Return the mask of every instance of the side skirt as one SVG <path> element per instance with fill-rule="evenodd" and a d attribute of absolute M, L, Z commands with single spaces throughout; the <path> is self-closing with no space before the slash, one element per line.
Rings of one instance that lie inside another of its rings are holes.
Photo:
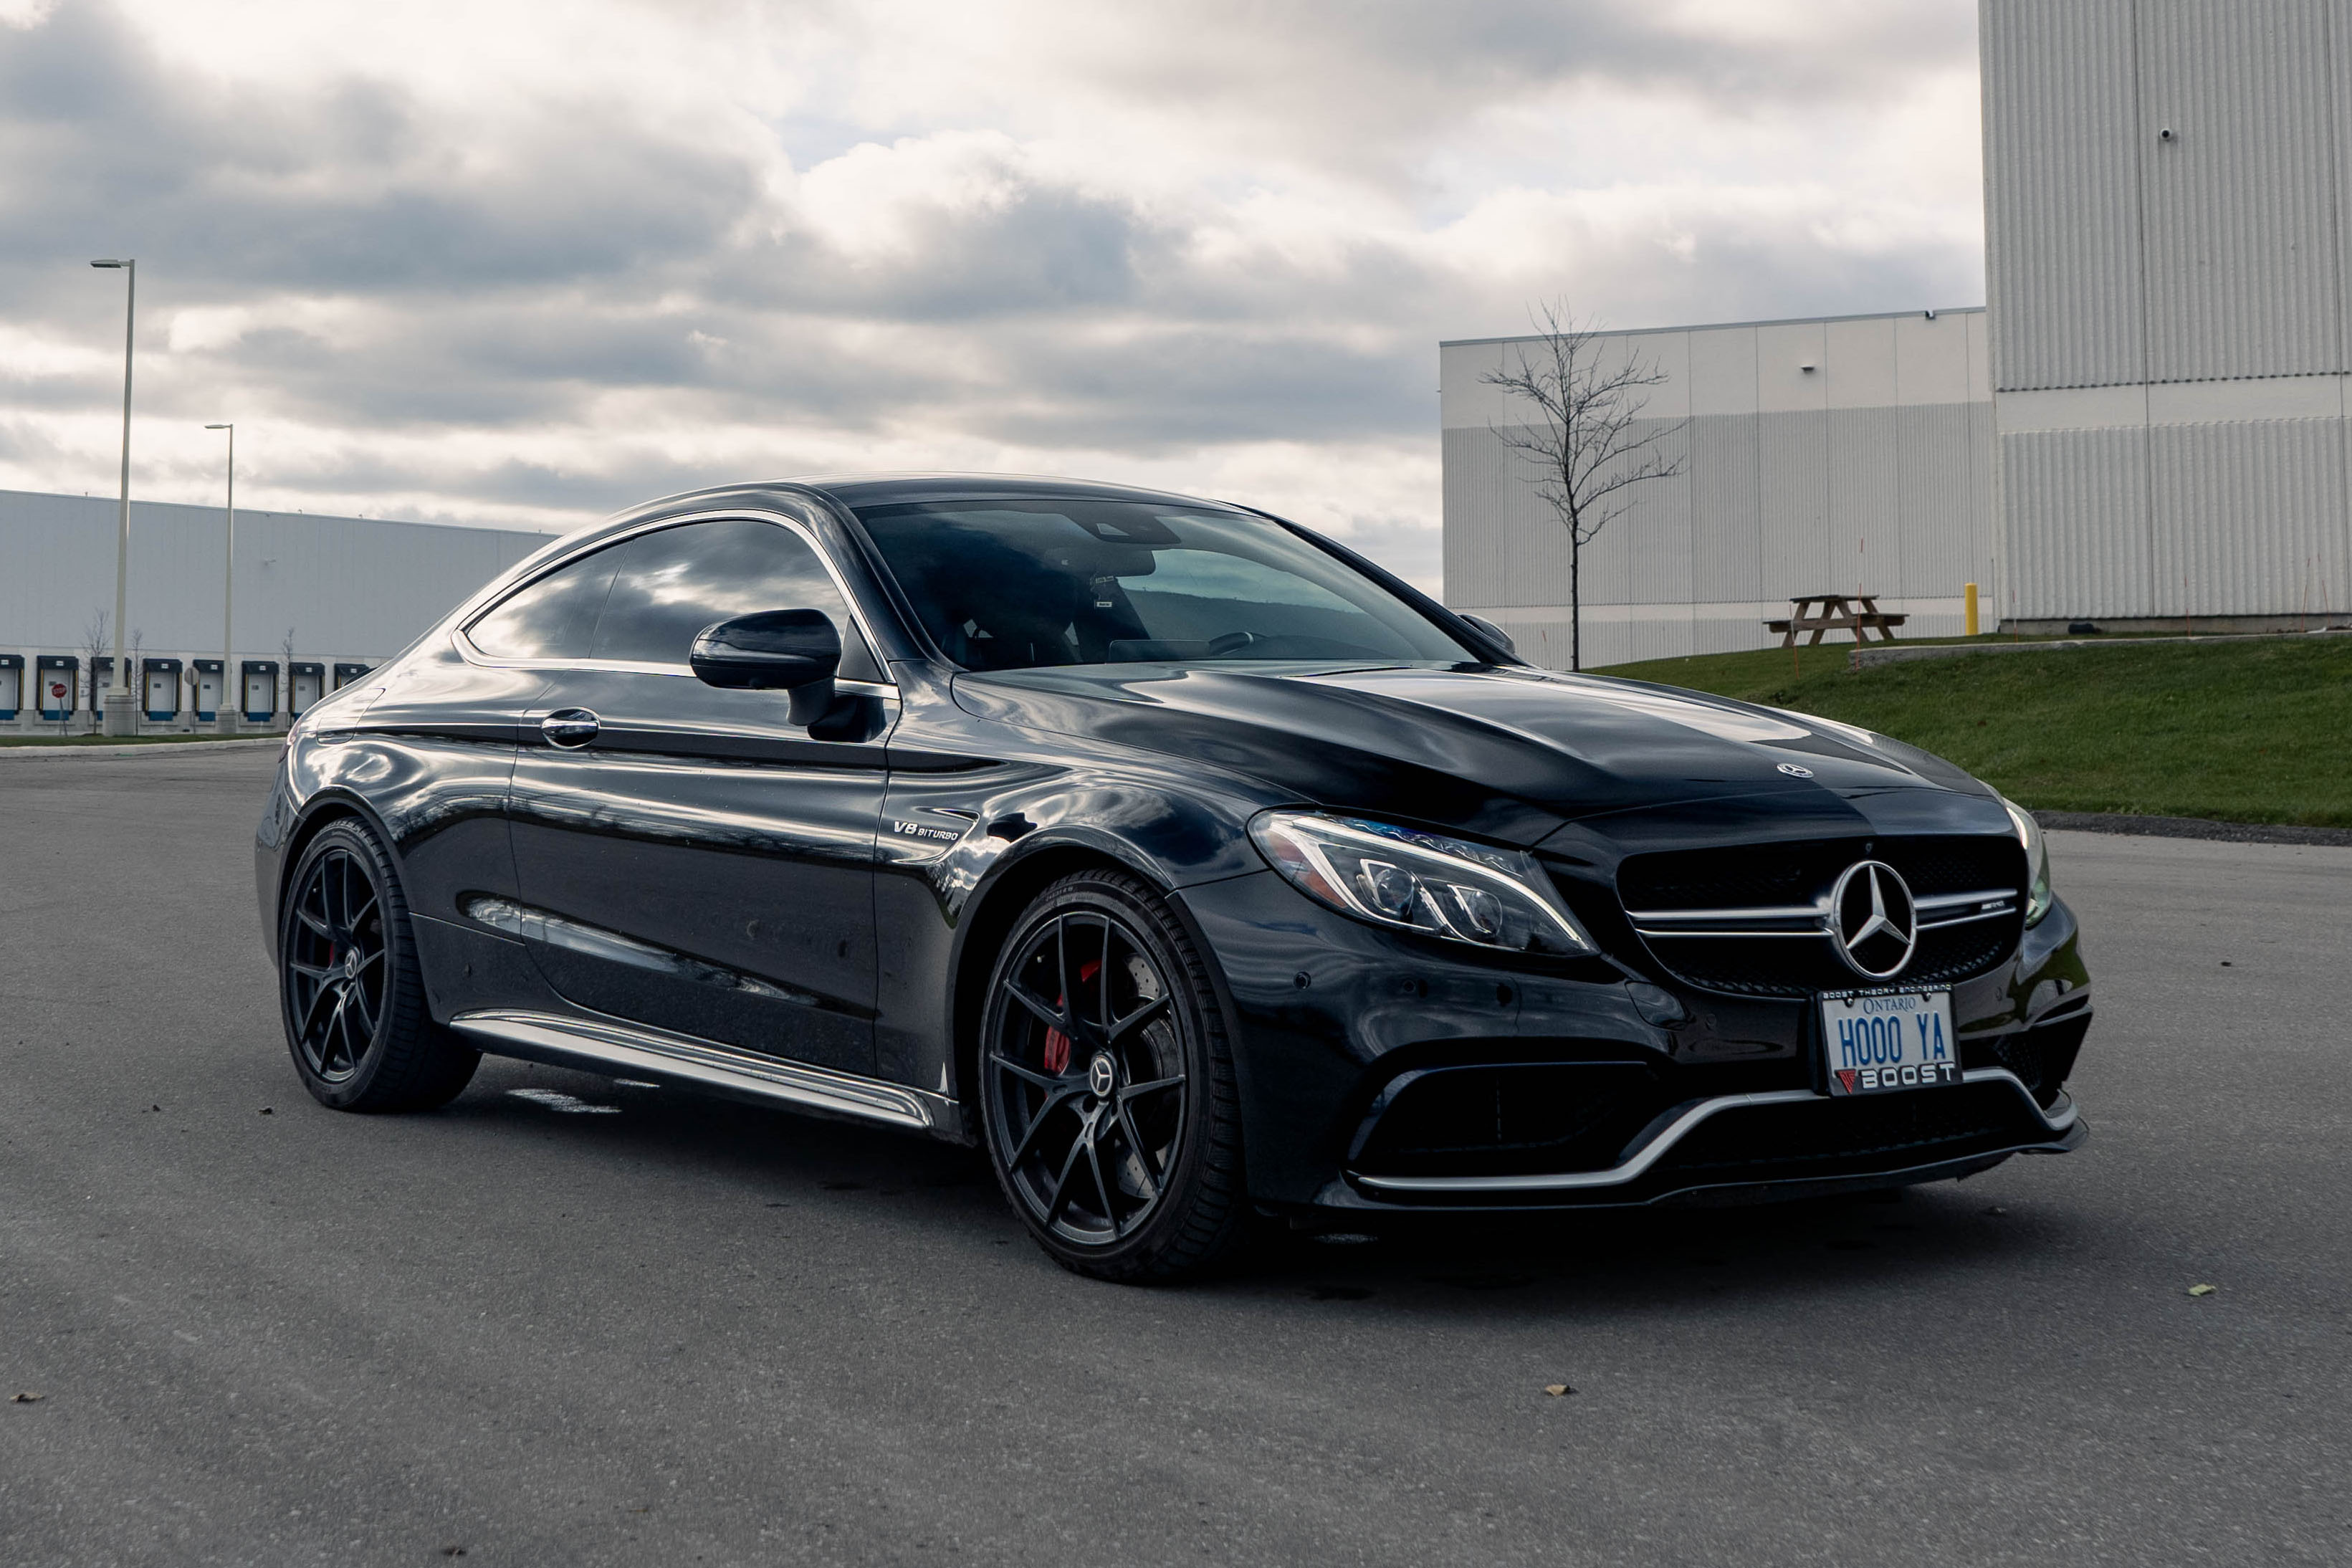
<path fill-rule="evenodd" d="M 953 1140 L 963 1136 L 961 1108 L 939 1096 L 898 1085 L 780 1060 L 619 1021 L 507 1009 L 489 1009 L 457 1014 L 448 1026 L 486 1052 L 607 1075 L 623 1075 L 693 1087 L 758 1103 L 900 1128 Z"/>

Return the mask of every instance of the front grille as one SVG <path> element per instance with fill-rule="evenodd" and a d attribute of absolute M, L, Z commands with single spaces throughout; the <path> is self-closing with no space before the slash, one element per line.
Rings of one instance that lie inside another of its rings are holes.
<path fill-rule="evenodd" d="M 1676 1174 L 1778 1180 L 1881 1172 L 1936 1163 L 2046 1140 L 2050 1135 L 2007 1083 L 1992 1082 L 1843 1099 L 1827 1099 L 1723 1110 L 1694 1129 L 1660 1161 L 1657 1170 Z"/>
<path fill-rule="evenodd" d="M 1370 1174 L 1517 1174 L 1605 1169 L 1672 1098 L 1657 1069 L 1643 1062 L 1504 1064 L 1430 1070 L 1405 1075 L 1390 1093 L 1350 1162 L 1355 1169 Z"/>
<path fill-rule="evenodd" d="M 1841 873 L 1861 859 L 1878 859 L 1896 868 L 1922 905 L 1917 944 L 1906 969 L 1882 984 L 1905 986 L 1945 986 L 1987 973 L 2011 952 L 2021 931 L 2025 867 L 2022 850 L 2013 837 L 2000 836 L 1812 840 L 1629 857 L 1618 869 L 1619 898 L 1648 951 L 1667 972 L 1694 985 L 1737 994 L 1790 997 L 1874 985 L 1843 963 L 1832 942 L 1820 933 L 1818 914 Z M 1930 912 L 1924 901 L 1974 893 L 2000 894 L 2005 901 L 1987 919 L 1974 903 Z M 1670 929 L 1676 921 L 1703 928 L 1707 934 L 1683 934 Z M 1931 918 L 1957 922 L 1930 926 Z"/>

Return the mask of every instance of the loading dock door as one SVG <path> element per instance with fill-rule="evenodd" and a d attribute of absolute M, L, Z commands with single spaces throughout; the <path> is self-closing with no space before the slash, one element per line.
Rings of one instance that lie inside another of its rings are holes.
<path fill-rule="evenodd" d="M 251 722 L 265 722 L 274 718 L 277 708 L 277 670 L 273 664 L 247 662 L 243 668 L 243 708 L 246 719 Z"/>
<path fill-rule="evenodd" d="M 181 664 L 175 658 L 144 660 L 142 668 L 145 713 L 150 721 L 165 721 L 175 718 L 180 710 Z"/>

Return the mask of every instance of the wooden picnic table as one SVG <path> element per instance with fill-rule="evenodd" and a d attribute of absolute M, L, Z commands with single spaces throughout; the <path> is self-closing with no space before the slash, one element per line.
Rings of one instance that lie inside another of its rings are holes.
<path fill-rule="evenodd" d="M 1868 631 L 1876 628 L 1883 642 L 1895 641 L 1894 629 L 1907 621 L 1907 615 L 1880 612 L 1875 605 L 1875 595 L 1824 593 L 1791 596 L 1792 613 L 1789 618 L 1765 621 L 1768 632 L 1783 633 L 1783 647 L 1794 647 L 1799 633 L 1811 632 L 1808 647 L 1819 644 L 1827 631 L 1844 630 L 1853 633 L 1857 644 L 1869 641 Z"/>

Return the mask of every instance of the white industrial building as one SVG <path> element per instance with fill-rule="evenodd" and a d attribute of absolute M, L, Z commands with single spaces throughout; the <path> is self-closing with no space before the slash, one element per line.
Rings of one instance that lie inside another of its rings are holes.
<path fill-rule="evenodd" d="M 1631 508 L 1585 548 L 1580 579 L 1585 665 L 1759 647 L 1766 618 L 1788 616 L 1791 594 L 1869 589 L 1883 610 L 1909 614 L 1908 632 L 1961 630 L 1964 584 L 1988 576 L 1994 552 L 1991 396 L 1982 309 L 1610 333 L 1602 353 L 1633 358 L 1659 376 L 1636 431 L 1654 433 L 1681 472 L 1630 491 Z M 1527 462 L 1498 433 L 1523 418 L 1505 394 L 1482 380 L 1524 349 L 1526 339 L 1451 342 L 1441 346 L 1445 600 L 1503 626 L 1528 658 L 1565 668 L 1569 653 L 1569 558 L 1563 527 L 1533 491 Z"/>
<path fill-rule="evenodd" d="M 547 542 L 543 532 L 257 510 L 236 511 L 233 628 L 225 626 L 227 519 L 224 508 L 133 501 L 127 602 L 143 731 L 185 730 L 219 713 L 224 631 L 233 630 L 227 692 L 247 723 L 283 725 L 291 711 L 398 650 L 483 583 Z M 89 730 L 112 668 L 119 499 L 0 490 L 0 733 Z"/>
<path fill-rule="evenodd" d="M 1586 663 L 1759 646 L 1791 595 L 1864 587 L 1912 618 L 1907 633 L 1956 631 L 1962 584 L 1983 584 L 1989 622 L 2032 632 L 2090 618 L 2104 627 L 2288 628 L 2352 612 L 2352 0 L 1984 0 L 1980 7 L 1990 309 L 1612 335 L 1612 347 L 1649 356 L 1667 376 L 1649 412 L 1684 419 L 1685 477 L 1653 486 L 1586 557 Z M 1510 347 L 1493 339 L 1441 345 L 1447 602 L 1501 622 L 1533 657 L 1564 664 L 1566 545 L 1493 430 L 1511 416 L 1477 376 Z"/>

